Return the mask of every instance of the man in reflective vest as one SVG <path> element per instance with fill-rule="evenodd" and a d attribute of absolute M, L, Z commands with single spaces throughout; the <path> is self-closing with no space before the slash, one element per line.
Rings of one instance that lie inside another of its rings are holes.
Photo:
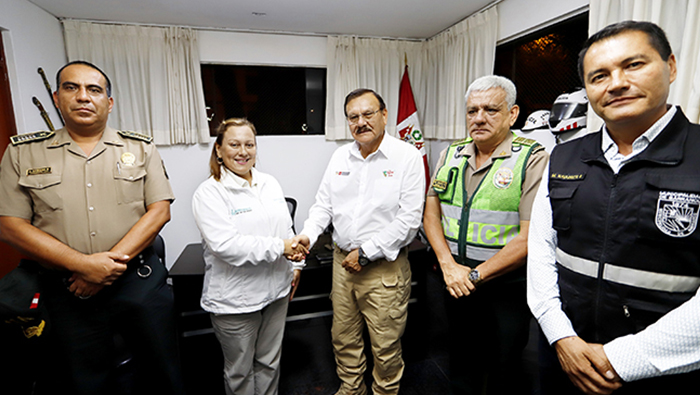
<path fill-rule="evenodd" d="M 425 233 L 439 261 L 447 291 L 445 304 L 449 323 L 451 388 L 454 394 L 491 394 L 512 394 L 529 393 L 529 385 L 521 367 L 521 354 L 527 343 L 531 316 L 526 305 L 524 264 L 526 260 L 530 209 L 548 158 L 542 146 L 532 140 L 515 136 L 510 129 L 518 117 L 519 109 L 515 103 L 516 89 L 511 80 L 496 76 L 486 76 L 473 81 L 465 96 L 469 138 L 453 144 L 442 152 L 426 202 L 424 221 Z"/>
<path fill-rule="evenodd" d="M 542 394 L 576 393 L 576 388 L 588 394 L 697 394 L 700 369 L 700 297 L 696 294 L 700 283 L 700 232 L 697 227 L 700 204 L 700 126 L 690 123 L 679 108 L 667 104 L 671 83 L 677 78 L 676 60 L 663 30 L 649 22 L 625 21 L 606 27 L 587 40 L 579 57 L 579 70 L 592 108 L 606 123 L 600 131 L 557 146 L 553 151 L 547 176 L 538 193 L 533 208 L 528 264 L 528 302 L 548 341 L 540 350 Z"/>

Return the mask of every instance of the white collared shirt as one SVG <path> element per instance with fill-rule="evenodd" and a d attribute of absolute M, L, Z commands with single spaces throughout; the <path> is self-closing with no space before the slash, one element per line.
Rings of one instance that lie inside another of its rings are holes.
<path fill-rule="evenodd" d="M 626 156 L 621 154 L 617 145 L 610 136 L 605 125 L 603 128 L 601 146 L 604 156 L 616 175 L 622 166 L 647 148 L 649 145 L 668 124 L 673 117 L 677 113 L 676 107 L 672 107 L 646 131 L 635 140 L 632 146 L 633 152 Z"/>
<path fill-rule="evenodd" d="M 618 338 L 605 345 L 604 350 L 613 367 L 623 380 L 628 381 L 674 373 L 686 372 L 700 367 L 700 349 L 696 346 L 700 340 L 695 323 L 700 322 L 700 292 L 691 299 L 665 316 L 642 332 Z M 557 233 L 552 227 L 552 211 L 548 195 L 549 165 L 543 176 L 533 207 L 529 231 L 528 246 L 528 258 L 527 297 L 529 306 L 548 340 L 551 345 L 563 338 L 577 335 L 569 319 L 562 310 L 559 292 L 555 252 L 557 244 Z M 645 149 L 668 124 L 676 113 L 677 108 L 673 107 L 633 143 L 633 152 L 625 157 L 620 154 L 617 146 L 608 135 L 607 131 L 603 131 L 602 148 L 611 167 L 617 173 L 622 166 Z"/>
<path fill-rule="evenodd" d="M 212 313 L 231 314 L 245 313 L 259 310 L 277 300 L 288 295 L 292 279 L 293 269 L 303 267 L 303 264 L 289 262 L 284 256 L 284 240 L 293 237 L 291 217 L 280 185 L 274 178 L 253 168 L 251 183 L 229 171 L 222 170 L 220 182 L 211 177 L 199 186 L 193 196 L 192 207 L 195 221 L 201 233 L 205 268 L 201 305 L 204 310 Z"/>
<path fill-rule="evenodd" d="M 356 141 L 338 148 L 333 155 L 325 172 L 318 190 L 315 203 L 311 208 L 301 234 L 308 236 L 312 244 L 332 221 L 334 227 L 333 239 L 340 249 L 350 251 L 361 247 L 370 260 L 385 258 L 391 261 L 395 260 L 401 249 L 414 239 L 421 223 L 425 189 L 424 165 L 419 151 L 411 145 L 385 133 L 378 149 L 366 158 L 362 158 Z"/>

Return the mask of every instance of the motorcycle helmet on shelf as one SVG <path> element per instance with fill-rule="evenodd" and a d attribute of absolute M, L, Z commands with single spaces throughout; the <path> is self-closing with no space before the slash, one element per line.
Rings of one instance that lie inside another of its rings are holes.
<path fill-rule="evenodd" d="M 528 131 L 545 128 L 549 129 L 549 125 L 548 123 L 550 115 L 550 111 L 546 110 L 538 110 L 530 114 L 527 118 L 525 124 L 521 130 L 524 131 Z"/>
<path fill-rule="evenodd" d="M 586 123 L 588 104 L 588 100 L 585 89 L 581 88 L 572 92 L 559 95 L 556 99 L 552 107 L 549 117 L 548 123 L 551 132 L 555 134 L 573 131 L 586 127 Z"/>

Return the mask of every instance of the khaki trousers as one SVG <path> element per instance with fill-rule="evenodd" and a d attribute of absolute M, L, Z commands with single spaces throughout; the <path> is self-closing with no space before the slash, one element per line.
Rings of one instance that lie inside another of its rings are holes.
<path fill-rule="evenodd" d="M 375 261 L 364 267 L 361 272 L 354 274 L 349 273 L 340 265 L 348 253 L 336 248 L 334 253 L 332 298 L 333 312 L 332 339 L 337 367 L 337 372 L 342 384 L 337 394 L 348 395 L 363 395 L 368 393 L 362 377 L 367 367 L 364 352 L 363 330 L 366 324 L 369 334 L 374 361 L 372 389 L 375 395 L 397 394 L 404 369 L 400 339 L 404 332 L 406 324 L 408 302 L 410 294 L 411 273 L 406 250 L 402 251 L 393 263 L 384 259 Z"/>

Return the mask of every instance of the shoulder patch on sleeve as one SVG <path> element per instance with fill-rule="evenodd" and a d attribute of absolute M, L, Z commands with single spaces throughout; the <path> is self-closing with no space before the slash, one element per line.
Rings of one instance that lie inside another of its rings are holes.
<path fill-rule="evenodd" d="M 137 140 L 142 141 L 147 143 L 151 143 L 153 141 L 153 137 L 149 136 L 139 133 L 131 131 L 120 131 L 116 132 L 121 136 L 125 138 L 128 138 Z"/>
<path fill-rule="evenodd" d="M 52 131 L 39 131 L 37 132 L 17 135 L 9 137 L 13 146 L 32 142 L 41 141 L 50 138 L 56 133 Z"/>

